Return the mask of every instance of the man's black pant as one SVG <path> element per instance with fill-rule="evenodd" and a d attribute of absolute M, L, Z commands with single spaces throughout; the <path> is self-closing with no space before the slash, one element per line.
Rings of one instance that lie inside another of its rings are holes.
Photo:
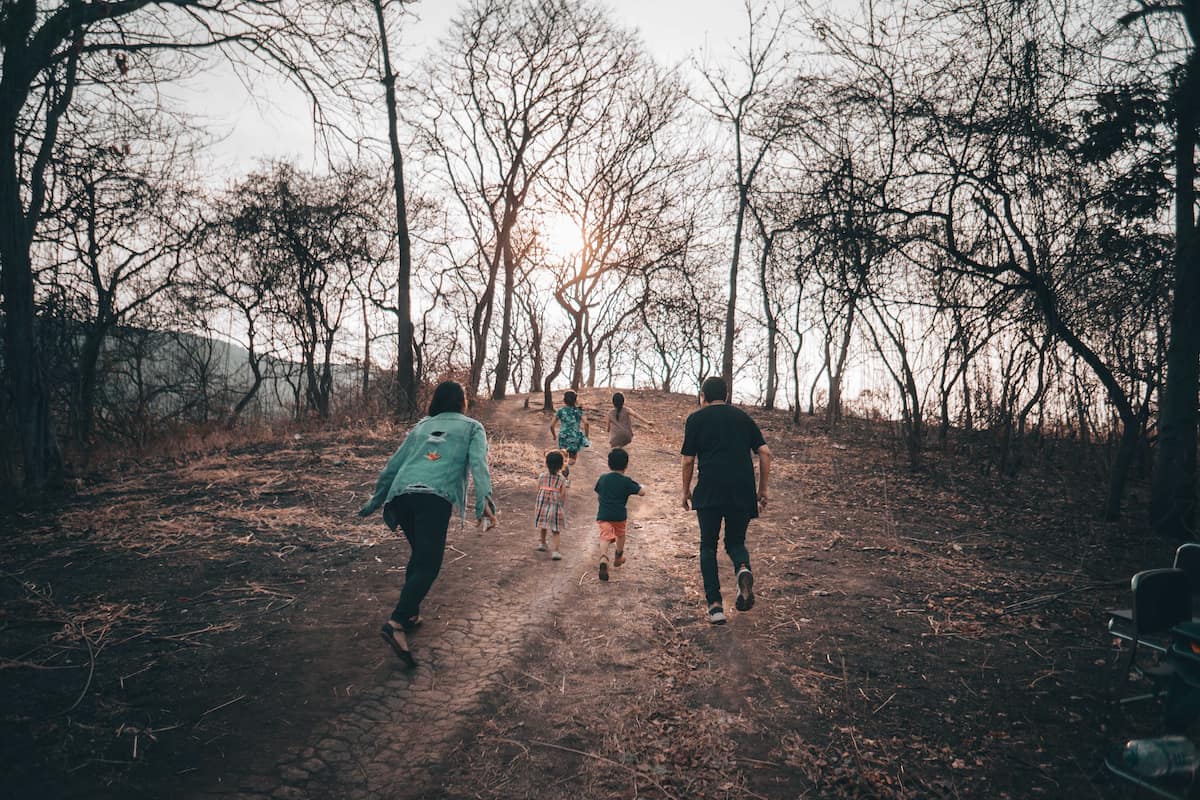
<path fill-rule="evenodd" d="M 451 503 L 439 496 L 427 493 L 406 493 L 396 497 L 389 503 L 395 511 L 398 523 L 410 545 L 411 551 L 399 600 L 391 619 L 407 629 L 419 614 L 420 604 L 434 583 L 442 565 L 452 507 Z"/>
<path fill-rule="evenodd" d="M 718 571 L 716 548 L 723 520 L 725 530 L 724 549 L 733 563 L 735 574 L 738 569 L 750 566 L 749 552 L 744 544 L 751 514 L 740 509 L 707 508 L 696 508 L 700 531 L 700 564 L 706 600 L 711 605 L 722 601 Z"/>

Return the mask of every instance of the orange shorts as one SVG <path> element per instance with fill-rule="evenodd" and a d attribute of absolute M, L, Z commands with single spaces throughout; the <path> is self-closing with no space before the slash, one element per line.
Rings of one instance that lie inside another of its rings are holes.
<path fill-rule="evenodd" d="M 618 537 L 623 537 L 626 535 L 627 525 L 627 521 L 598 521 L 601 540 L 611 542 L 616 541 Z"/>

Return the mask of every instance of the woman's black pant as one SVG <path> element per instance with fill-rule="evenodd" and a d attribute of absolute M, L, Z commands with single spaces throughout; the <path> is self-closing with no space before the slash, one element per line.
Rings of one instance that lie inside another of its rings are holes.
<path fill-rule="evenodd" d="M 407 628 L 419 614 L 421 603 L 437 578 L 442 565 L 452 507 L 451 503 L 437 495 L 426 493 L 400 494 L 390 502 L 402 531 L 410 545 L 411 551 L 399 600 L 391 617 L 393 621 Z"/>

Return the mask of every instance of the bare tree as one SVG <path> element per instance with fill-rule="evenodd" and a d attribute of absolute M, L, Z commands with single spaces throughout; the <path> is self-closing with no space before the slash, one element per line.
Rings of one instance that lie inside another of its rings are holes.
<path fill-rule="evenodd" d="M 395 412 L 398 417 L 409 418 L 415 416 L 417 409 L 417 386 L 414 368 L 414 328 L 412 320 L 411 294 L 412 257 L 409 230 L 403 159 L 401 148 L 397 105 L 396 76 L 391 59 L 391 34 L 388 22 L 389 10 L 393 7 L 403 8 L 406 0 L 371 0 L 377 26 L 380 72 L 387 112 L 388 138 L 392 170 L 398 262 L 395 313 L 397 321 L 397 387 Z"/>
<path fill-rule="evenodd" d="M 758 175 L 775 147 L 797 124 L 794 106 L 799 85 L 790 63 L 790 51 L 783 42 L 790 25 L 783 10 L 754 9 L 752 0 L 745 0 L 748 27 L 745 39 L 738 47 L 736 68 L 728 69 L 711 67 L 701 71 L 712 94 L 703 104 L 712 116 L 729 131 L 732 139 L 734 188 L 736 192 L 735 217 L 725 317 L 721 371 L 732 392 L 739 267 L 745 218 Z"/>
<path fill-rule="evenodd" d="M 494 0 L 475 0 L 458 16 L 436 59 L 431 60 L 417 105 L 428 114 L 419 124 L 426 149 L 440 161 L 448 187 L 459 203 L 484 270 L 485 285 L 472 315 L 473 354 L 470 375 L 471 388 L 478 391 L 486 362 L 501 266 L 501 328 L 493 395 L 503 398 L 508 382 L 515 291 L 519 266 L 512 236 L 530 194 L 548 167 L 586 127 L 585 111 L 594 96 L 628 72 L 634 39 L 611 25 L 604 10 L 584 0 L 527 0 L 515 5 Z"/>
<path fill-rule="evenodd" d="M 35 334 L 35 297 L 31 248 L 44 212 L 62 125 L 86 81 L 87 90 L 101 92 L 120 83 L 130 72 L 141 70 L 156 76 L 154 57 L 164 53 L 182 54 L 217 47 L 280 65 L 303 82 L 308 81 L 289 46 L 308 18 L 294 9 L 252 0 L 131 0 L 93 3 L 16 0 L 0 4 L 0 39 L 4 54 L 0 68 L 0 285 L 4 293 L 5 365 L 23 457 L 25 484 L 35 489 L 58 480 L 63 471 Z"/>
<path fill-rule="evenodd" d="M 646 297 L 647 274 L 674 263 L 687 244 L 682 235 L 691 229 L 679 222 L 686 216 L 688 201 L 678 198 L 680 184 L 694 158 L 686 146 L 675 138 L 675 126 L 680 118 L 684 96 L 677 76 L 655 66 L 644 54 L 637 53 L 612 89 L 594 98 L 588 133 L 564 150 L 561 166 L 546 175 L 551 204 L 563 209 L 582 231 L 582 250 L 564 264 L 554 297 L 573 322 L 572 334 L 562 344 L 554 365 L 544 378 L 544 407 L 552 409 L 551 384 L 558 375 L 567 351 L 575 350 L 573 384 L 580 385 L 585 379 L 594 383 L 596 355 L 627 322 L 637 318 Z"/>
<path fill-rule="evenodd" d="M 92 446 L 99 360 L 108 334 L 144 305 L 151 303 L 174 286 L 181 270 L 192 258 L 200 227 L 199 213 L 188 183 L 190 150 L 182 137 L 159 130 L 124 129 L 125 136 L 88 146 L 86 132 L 77 132 L 71 155 L 57 164 L 57 178 L 45 221 L 38 233 L 38 251 L 53 257 L 53 280 L 80 298 L 76 305 L 89 311 L 82 321 L 82 336 L 72 408 L 73 434 L 85 464 Z M 95 128 L 111 135 L 121 132 L 123 126 L 100 123 Z"/>
<path fill-rule="evenodd" d="M 304 175 L 290 165 L 278 162 L 265 173 L 248 176 L 235 190 L 237 205 L 231 223 L 240 236 L 254 239 L 254 253 L 274 262 L 268 274 L 279 278 L 271 285 L 270 312 L 287 323 L 299 352 L 306 406 L 324 420 L 330 415 L 335 342 L 345 320 L 353 288 L 350 276 L 360 270 L 365 273 L 381 259 L 370 250 L 378 223 L 375 212 L 383 198 L 381 185 L 362 174 L 351 171 L 320 177 Z"/>
<path fill-rule="evenodd" d="M 1195 538 L 1196 526 L 1197 423 L 1198 417 L 1197 397 L 1200 392 L 1200 234 L 1196 224 L 1197 131 L 1200 126 L 1200 1 L 1180 0 L 1176 2 L 1143 2 L 1120 18 L 1121 25 L 1131 30 L 1138 57 L 1130 60 L 1139 79 L 1149 67 L 1157 68 L 1156 83 L 1170 87 L 1167 105 L 1174 136 L 1173 147 L 1174 175 L 1173 188 L 1174 214 L 1173 295 L 1165 379 L 1159 398 L 1157 455 L 1151 501 L 1152 522 L 1160 534 L 1176 539 Z"/>

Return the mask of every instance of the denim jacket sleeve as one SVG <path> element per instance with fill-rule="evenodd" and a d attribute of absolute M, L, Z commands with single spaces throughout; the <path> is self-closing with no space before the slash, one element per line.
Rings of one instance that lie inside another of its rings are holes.
<path fill-rule="evenodd" d="M 481 424 L 473 427 L 469 444 L 468 455 L 470 469 L 474 486 L 475 502 L 475 518 L 479 520 L 484 514 L 485 503 L 492 493 L 492 485 L 487 463 L 487 440 L 485 430 Z"/>
<path fill-rule="evenodd" d="M 368 516 L 376 511 L 384 502 L 399 469 L 416 441 L 417 437 L 411 436 L 411 430 L 398 449 L 388 461 L 377 480 L 373 495 L 367 503 L 359 510 L 358 515 L 364 517 Z"/>

